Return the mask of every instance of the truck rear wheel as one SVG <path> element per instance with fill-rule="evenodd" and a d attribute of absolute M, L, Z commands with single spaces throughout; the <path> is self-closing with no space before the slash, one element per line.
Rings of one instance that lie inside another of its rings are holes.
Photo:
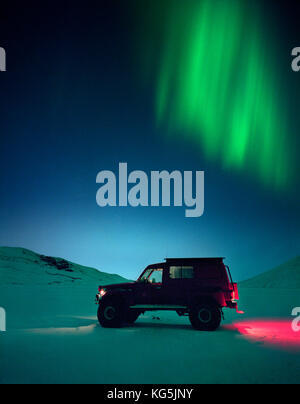
<path fill-rule="evenodd" d="M 105 299 L 100 302 L 98 313 L 98 319 L 101 326 L 105 328 L 116 328 L 121 327 L 124 321 L 124 310 L 121 303 L 118 299 Z"/>
<path fill-rule="evenodd" d="M 190 321 L 194 329 L 202 331 L 214 331 L 218 329 L 221 323 L 221 312 L 219 308 L 215 305 L 211 304 L 198 304 L 191 309 L 189 315 Z"/>

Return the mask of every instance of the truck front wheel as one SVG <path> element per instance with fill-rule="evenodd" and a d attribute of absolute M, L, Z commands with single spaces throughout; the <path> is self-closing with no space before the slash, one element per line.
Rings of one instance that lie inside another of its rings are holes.
<path fill-rule="evenodd" d="M 98 319 L 101 326 L 105 328 L 116 328 L 121 327 L 125 319 L 124 312 L 121 302 L 118 301 L 118 299 L 105 299 L 100 302 L 98 313 Z"/>
<path fill-rule="evenodd" d="M 211 304 L 198 304 L 191 308 L 189 315 L 190 321 L 194 329 L 202 331 L 214 331 L 218 329 L 221 323 L 221 312 L 219 308 L 215 305 Z"/>

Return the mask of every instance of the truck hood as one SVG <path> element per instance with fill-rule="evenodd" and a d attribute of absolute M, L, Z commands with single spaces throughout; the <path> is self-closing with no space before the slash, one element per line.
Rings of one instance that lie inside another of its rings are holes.
<path fill-rule="evenodd" d="M 130 282 L 126 283 L 113 284 L 107 285 L 101 285 L 100 288 L 103 288 L 108 290 L 121 289 L 119 288 L 126 289 L 130 289 L 136 285 L 137 285 L 137 282 Z"/>

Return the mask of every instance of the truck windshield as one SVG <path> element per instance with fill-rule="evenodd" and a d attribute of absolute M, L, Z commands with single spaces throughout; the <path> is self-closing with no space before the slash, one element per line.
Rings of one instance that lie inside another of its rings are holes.
<path fill-rule="evenodd" d="M 148 281 L 149 283 L 158 284 L 162 283 L 163 273 L 163 269 L 159 268 L 151 268 L 147 270 L 146 271 L 138 280 L 140 282 L 144 282 Z"/>
<path fill-rule="evenodd" d="M 139 282 L 143 282 L 148 279 L 153 270 L 154 269 L 149 269 L 147 270 L 146 270 L 142 276 L 138 279 Z"/>

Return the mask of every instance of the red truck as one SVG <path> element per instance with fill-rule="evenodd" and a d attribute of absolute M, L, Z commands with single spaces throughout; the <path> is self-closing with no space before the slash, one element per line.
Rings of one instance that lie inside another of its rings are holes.
<path fill-rule="evenodd" d="M 219 328 L 223 315 L 223 308 L 235 309 L 238 313 L 238 302 L 239 298 L 237 284 L 233 282 L 229 267 L 224 265 L 224 258 L 169 258 L 163 263 L 154 264 L 147 267 L 136 282 L 100 286 L 95 300 L 99 305 L 98 318 L 102 327 L 119 327 L 126 323 L 134 323 L 142 313 L 149 311 L 166 310 L 176 311 L 179 316 L 188 316 L 194 329 L 204 331 L 213 331 Z"/>

